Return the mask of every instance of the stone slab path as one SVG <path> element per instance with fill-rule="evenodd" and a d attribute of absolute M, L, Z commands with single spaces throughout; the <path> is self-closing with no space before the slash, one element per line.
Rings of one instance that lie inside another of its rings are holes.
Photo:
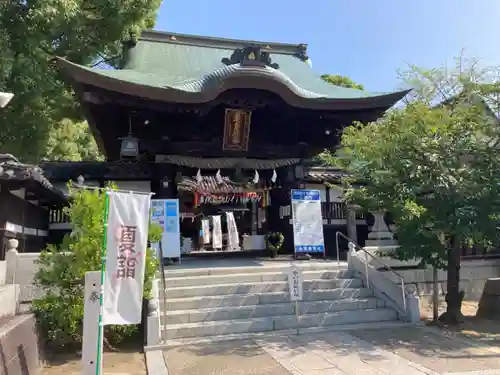
<path fill-rule="evenodd" d="M 244 340 L 240 341 L 230 341 L 192 345 L 172 348 L 164 351 L 164 356 L 168 369 L 169 375 L 255 375 L 259 374 L 266 375 L 289 375 L 289 372 L 260 347 L 257 343 L 251 340 Z"/>
<path fill-rule="evenodd" d="M 272 375 L 458 375 L 500 375 L 500 354 L 489 350 L 488 347 L 448 337 L 433 329 L 421 327 L 406 327 L 387 330 L 375 329 L 311 334 L 307 335 L 262 338 L 251 340 L 216 342 L 171 348 L 164 351 L 164 355 L 170 375 L 239 375 L 255 374 Z"/>

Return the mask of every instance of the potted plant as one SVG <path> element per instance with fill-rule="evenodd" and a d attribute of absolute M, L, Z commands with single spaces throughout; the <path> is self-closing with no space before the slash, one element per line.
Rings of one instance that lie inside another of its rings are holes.
<path fill-rule="evenodd" d="M 284 243 L 284 237 L 282 233 L 278 232 L 270 232 L 272 233 L 268 233 L 266 240 L 268 249 L 270 250 L 272 258 L 276 258 L 280 249 L 281 249 Z"/>

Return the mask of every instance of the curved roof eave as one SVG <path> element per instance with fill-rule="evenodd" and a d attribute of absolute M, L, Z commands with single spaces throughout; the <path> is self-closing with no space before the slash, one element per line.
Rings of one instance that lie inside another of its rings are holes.
<path fill-rule="evenodd" d="M 286 102 L 292 106 L 304 109 L 327 110 L 352 110 L 387 109 L 391 107 L 406 95 L 410 90 L 401 91 L 392 93 L 352 98 L 334 98 L 301 88 L 283 73 L 268 67 L 263 67 L 232 65 L 218 69 L 197 79 L 164 86 L 155 86 L 123 79 L 87 67 L 72 63 L 62 58 L 57 58 L 58 64 L 66 76 L 78 83 L 94 86 L 103 89 L 151 100 L 175 103 L 195 104 L 206 103 L 216 99 L 221 93 L 230 89 L 258 89 L 270 91 L 278 95 Z"/>

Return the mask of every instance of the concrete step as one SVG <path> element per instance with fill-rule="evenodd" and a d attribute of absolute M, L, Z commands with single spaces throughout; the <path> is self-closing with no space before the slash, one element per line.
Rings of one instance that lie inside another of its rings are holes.
<path fill-rule="evenodd" d="M 267 293 L 243 294 L 217 295 L 208 297 L 204 296 L 172 298 L 167 294 L 166 311 L 179 310 L 185 310 L 224 307 L 238 306 L 259 305 L 290 302 L 290 296 L 288 292 L 265 292 Z M 303 301 L 320 301 L 342 299 L 364 298 L 373 297 L 373 291 L 367 288 L 338 288 L 336 289 L 326 289 L 304 290 L 303 297 Z"/>
<path fill-rule="evenodd" d="M 297 317 L 293 315 L 245 319 L 243 319 L 177 324 L 166 325 L 166 335 L 168 340 L 173 340 L 182 338 L 211 336 L 237 334 L 241 334 L 312 327 L 319 327 L 357 323 L 389 321 L 397 319 L 397 314 L 394 310 L 385 308 L 378 308 L 374 309 L 370 309 L 314 314 L 308 314 Z"/>
<path fill-rule="evenodd" d="M 424 326 L 422 322 L 414 323 L 409 323 L 398 320 L 396 321 L 370 322 L 348 324 L 317 327 L 310 327 L 284 330 L 249 333 L 230 334 L 192 338 L 169 339 L 164 343 L 158 345 L 144 348 L 147 350 L 158 350 L 164 348 L 169 348 L 173 347 L 221 342 L 237 340 L 252 339 L 258 339 L 269 338 L 279 336 L 303 334 L 311 334 L 336 331 L 352 331 L 356 330 L 383 329 L 392 329 L 406 327 L 416 327 L 421 328 Z"/>
<path fill-rule="evenodd" d="M 273 316 L 295 315 L 295 303 L 287 302 L 289 303 L 281 303 L 262 305 L 234 306 L 227 307 L 186 310 L 167 311 L 166 318 L 161 320 L 169 324 L 178 324 L 193 323 L 209 321 L 244 319 Z M 306 314 L 321 313 L 352 310 L 367 309 L 380 307 L 384 307 L 384 302 L 375 298 L 358 299 L 346 299 L 323 301 L 307 301 L 299 303 L 299 311 L 301 315 Z"/>
<path fill-rule="evenodd" d="M 230 295 L 282 292 L 289 291 L 288 281 L 274 281 L 272 282 L 267 282 L 223 284 L 217 284 L 213 285 L 209 284 L 204 285 L 175 287 L 167 287 L 166 292 L 167 298 L 177 298 L 203 296 Z M 357 288 L 362 286 L 362 281 L 358 279 L 320 279 L 304 281 L 303 286 L 304 291 L 320 289 L 349 288 Z"/>
<path fill-rule="evenodd" d="M 198 276 L 223 275 L 240 274 L 277 272 L 286 273 L 290 268 L 290 263 L 281 264 L 278 262 L 270 262 L 269 264 L 253 266 L 237 266 L 200 268 L 195 265 L 191 266 L 184 264 L 177 266 L 166 267 L 165 274 L 167 278 L 187 277 Z M 309 271 L 336 271 L 338 270 L 347 271 L 347 263 L 342 262 L 339 267 L 336 261 L 312 261 L 310 262 L 301 262 L 298 265 L 304 272 Z"/>
<path fill-rule="evenodd" d="M 167 274 L 166 281 L 167 287 L 195 286 L 221 284 L 246 283 L 284 281 L 288 281 L 288 274 L 282 270 L 277 270 L 275 271 L 255 273 L 239 273 L 224 275 L 194 276 L 189 276 L 173 277 Z M 329 270 L 307 270 L 303 272 L 304 280 L 323 279 L 332 279 L 345 277 L 347 271 Z"/>

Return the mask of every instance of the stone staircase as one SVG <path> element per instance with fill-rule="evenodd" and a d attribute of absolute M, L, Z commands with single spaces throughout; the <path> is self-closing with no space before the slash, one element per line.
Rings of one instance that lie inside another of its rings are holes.
<path fill-rule="evenodd" d="M 331 329 L 337 326 L 364 323 L 397 321 L 398 315 L 396 311 L 385 307 L 384 301 L 375 298 L 372 290 L 363 286 L 363 281 L 348 277 L 346 266 L 338 269 L 337 265 L 321 263 L 303 263 L 298 266 L 302 268 L 304 279 L 304 299 L 299 304 L 299 318 L 297 319 L 294 302 L 290 301 L 287 272 L 290 265 L 272 267 L 252 266 L 248 267 L 192 269 L 166 269 L 166 305 L 162 309 L 162 328 L 168 344 L 177 342 L 182 343 L 204 339 L 226 338 L 267 333 L 282 333 L 323 329 Z"/>

